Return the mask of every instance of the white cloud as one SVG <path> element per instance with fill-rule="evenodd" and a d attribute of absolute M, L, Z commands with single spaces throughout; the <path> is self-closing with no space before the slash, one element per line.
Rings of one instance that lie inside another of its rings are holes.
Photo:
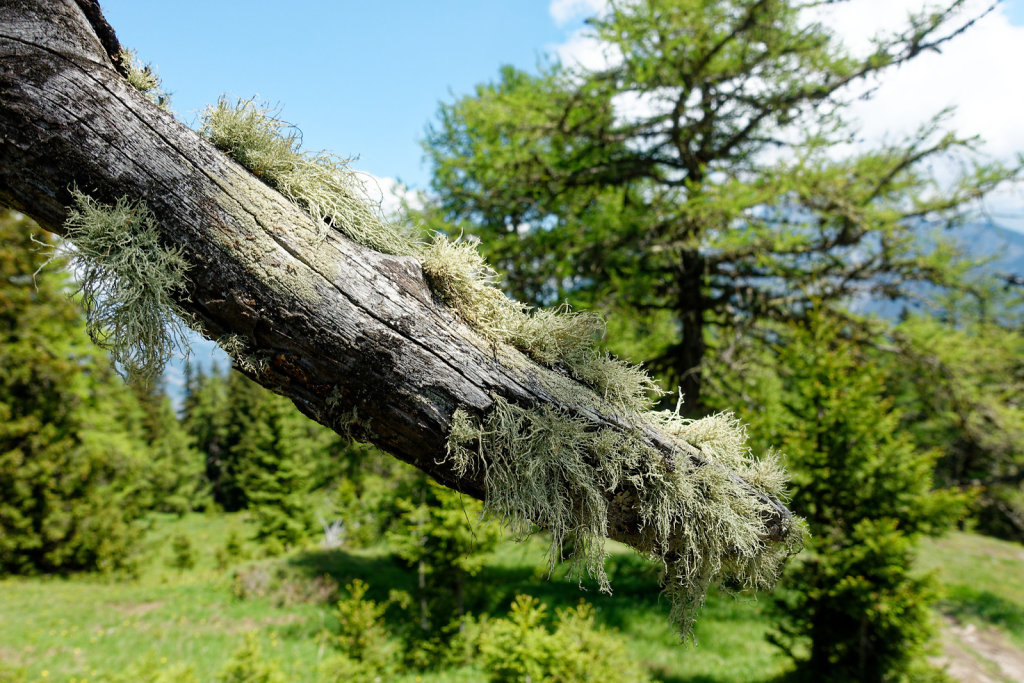
<path fill-rule="evenodd" d="M 964 33 L 943 46 L 940 52 L 929 52 L 883 74 L 871 99 L 854 101 L 849 112 L 859 127 L 863 144 L 872 145 L 909 134 L 945 108 L 955 109 L 946 126 L 963 136 L 978 136 L 983 142 L 980 150 L 989 157 L 1008 161 L 1024 150 L 1024 88 L 1016 85 L 1024 58 L 1024 26 L 1012 26 L 1005 12 L 1005 4 L 1001 4 Z M 891 32 L 905 25 L 909 15 L 927 6 L 922 0 L 860 0 L 849 3 L 828 3 L 813 17 L 832 29 L 845 46 L 855 54 L 866 55 L 871 48 L 871 38 L 882 32 Z M 607 48 L 580 28 L 553 49 L 564 64 L 599 70 L 620 61 L 623 55 Z M 1024 205 L 1021 188 L 1008 188 L 991 197 L 986 204 L 996 221 L 1024 229 Z M 553 0 L 549 9 L 556 22 L 565 23 L 565 17 L 605 5 L 597 0 Z M 621 116 L 640 116 L 658 109 L 655 99 L 624 95 L 616 100 L 616 112 Z M 969 0 L 962 17 L 979 16 L 989 5 L 988 0 Z"/>
<path fill-rule="evenodd" d="M 601 70 L 621 61 L 622 56 L 618 49 L 603 43 L 591 35 L 584 28 L 573 33 L 566 42 L 553 46 L 554 51 L 561 63 L 571 67 L 580 67 L 589 71 Z"/>
<path fill-rule="evenodd" d="M 622 55 L 618 50 L 602 43 L 594 37 L 588 26 L 573 31 L 563 43 L 548 46 L 564 65 L 591 70 L 600 70 L 621 61 Z M 604 15 L 610 8 L 610 0 L 552 0 L 549 6 L 549 11 L 556 25 L 561 27 L 577 19 Z"/>
<path fill-rule="evenodd" d="M 601 14 L 608 8 L 608 0 L 552 0 L 549 6 L 549 13 L 557 26 L 563 26 L 576 19 Z"/>
<path fill-rule="evenodd" d="M 913 132 L 920 124 L 948 106 L 957 108 L 948 125 L 960 134 L 981 137 L 985 142 L 984 151 L 1004 159 L 1024 149 L 1024 127 L 1020 124 L 1024 103 L 1024 88 L 1016 87 L 1018 65 L 1024 64 L 1024 27 L 1012 26 L 1000 6 L 965 33 L 945 45 L 940 52 L 925 53 L 906 64 L 885 74 L 871 100 L 855 102 L 851 111 L 860 123 L 863 135 L 869 141 Z M 920 8 L 920 3 L 888 0 L 861 0 L 856 3 L 829 5 L 831 17 L 826 19 L 851 50 L 862 54 L 869 46 L 868 39 L 885 26 L 898 26 L 910 10 Z M 987 3 L 976 0 L 968 3 L 967 15 L 983 11 Z"/>
<path fill-rule="evenodd" d="M 418 210 L 424 208 L 424 194 L 418 190 L 411 190 L 399 181 L 389 177 L 381 177 L 362 171 L 356 171 L 356 175 L 362 183 L 366 195 L 370 202 L 379 208 L 381 214 L 388 219 L 397 219 L 401 217 L 403 207 L 407 205 L 411 209 Z"/>

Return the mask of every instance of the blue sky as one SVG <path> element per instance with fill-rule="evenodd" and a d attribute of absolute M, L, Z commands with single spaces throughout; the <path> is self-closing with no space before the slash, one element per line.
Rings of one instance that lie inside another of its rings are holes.
<path fill-rule="evenodd" d="M 224 93 L 248 98 L 256 94 L 283 107 L 283 116 L 302 130 L 306 147 L 360 158 L 354 165 L 375 175 L 396 177 L 411 185 L 424 187 L 428 179 L 419 143 L 441 100 L 470 91 L 475 83 L 495 78 L 499 65 L 509 63 L 528 69 L 536 65 L 548 45 L 562 42 L 581 22 L 577 21 L 558 28 L 550 15 L 548 0 L 453 0 L 386 2 L 363 0 L 256 2 L 100 0 L 105 13 L 124 45 L 136 49 L 142 59 L 152 63 L 173 95 L 172 106 L 180 118 L 192 123 L 198 111 Z"/>
<path fill-rule="evenodd" d="M 1024 0 L 1008 0 L 1004 4 L 1005 8 L 1005 12 L 1013 24 L 1019 26 L 1024 25 Z"/>
<path fill-rule="evenodd" d="M 586 59 L 588 47 L 579 37 L 583 17 L 606 0 L 379 0 L 211 1 L 141 2 L 137 0 L 101 0 L 101 5 L 124 45 L 136 49 L 142 59 L 152 63 L 173 95 L 172 106 L 181 119 L 193 124 L 200 110 L 223 93 L 246 98 L 256 96 L 281 106 L 284 118 L 301 128 L 307 149 L 325 149 L 357 159 L 353 166 L 378 176 L 396 178 L 416 189 L 425 189 L 430 175 L 419 144 L 441 101 L 470 92 L 476 83 L 493 79 L 502 63 L 530 69 L 555 49 L 564 57 Z M 1023 89 L 1010 87 L 1024 62 L 1024 0 L 1006 0 L 988 22 L 939 56 L 930 56 L 894 75 L 888 99 L 883 87 L 876 106 L 862 112 L 869 137 L 882 139 L 889 130 L 910 130 L 929 115 L 950 104 L 962 108 L 955 123 L 959 130 L 989 139 L 994 155 L 1002 156 L 1024 148 L 1024 126 L 1017 124 L 1024 109 Z M 853 0 L 837 23 L 839 32 L 872 31 L 871 21 L 898 20 L 921 0 Z"/>

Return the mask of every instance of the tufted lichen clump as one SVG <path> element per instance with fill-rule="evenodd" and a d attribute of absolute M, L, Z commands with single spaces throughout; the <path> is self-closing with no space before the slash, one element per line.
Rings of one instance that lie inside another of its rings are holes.
<path fill-rule="evenodd" d="M 561 561 L 564 547 L 573 547 L 572 564 L 577 575 L 585 570 L 605 592 L 612 592 L 604 567 L 609 526 L 609 501 L 615 494 L 630 496 L 638 515 L 641 542 L 637 549 L 662 562 L 664 591 L 671 603 L 671 619 L 686 636 L 712 582 L 756 589 L 771 588 L 787 558 L 802 547 L 803 527 L 796 521 L 779 542 L 771 542 L 765 522 L 771 511 L 769 503 L 749 490 L 753 487 L 776 500 L 783 497 L 786 477 L 774 455 L 759 460 L 751 457 L 742 425 L 728 413 L 690 421 L 669 410 L 645 415 L 646 423 L 672 438 L 679 447 L 679 457 L 668 459 L 644 438 L 641 430 L 596 429 L 586 420 L 547 406 L 526 409 L 496 396 L 492 409 L 479 420 L 460 409 L 455 413 L 449 440 L 449 457 L 459 475 L 483 469 L 485 511 L 501 520 L 521 540 L 539 526 L 551 531 L 550 564 Z"/>
<path fill-rule="evenodd" d="M 100 203 L 76 189 L 72 189 L 73 203 L 64 226 L 65 238 L 74 248 L 56 247 L 53 256 L 67 255 L 78 282 L 78 291 L 86 312 L 88 333 L 97 344 L 108 350 L 119 372 L 131 380 L 147 383 L 159 377 L 175 348 L 187 349 L 187 317 L 174 298 L 185 289 L 188 266 L 179 249 L 160 245 L 156 220 L 143 202 L 122 197 L 113 206 Z"/>
<path fill-rule="evenodd" d="M 350 239 L 385 253 L 418 258 L 434 291 L 487 339 L 516 347 L 543 364 L 562 371 L 594 389 L 612 405 L 629 410 L 649 409 L 652 397 L 660 395 L 660 389 L 641 368 L 617 360 L 600 349 L 606 324 L 597 314 L 572 312 L 566 306 L 554 311 L 535 311 L 507 297 L 499 287 L 497 275 L 472 243 L 437 234 L 425 242 L 379 216 L 364 193 L 362 184 L 344 160 L 326 153 L 302 152 L 300 134 L 269 108 L 250 100 L 231 101 L 224 97 L 204 112 L 201 135 L 303 209 L 324 228 L 338 229 Z"/>
<path fill-rule="evenodd" d="M 126 77 L 129 84 L 155 104 L 166 111 L 170 111 L 170 95 L 162 87 L 161 79 L 150 64 L 141 62 L 135 51 L 126 49 L 121 51 L 121 59 L 127 73 Z"/>
<path fill-rule="evenodd" d="M 611 405 L 624 410 L 644 410 L 652 406 L 652 397 L 661 395 L 661 390 L 642 368 L 613 358 L 599 347 L 605 333 L 605 322 L 598 314 L 587 312 L 574 312 L 565 305 L 553 310 L 532 310 L 506 296 L 499 287 L 497 274 L 485 261 L 474 244 L 465 241 L 454 242 L 439 234 L 422 252 L 421 261 L 425 273 L 437 294 L 457 311 L 476 329 L 492 341 L 507 343 L 521 350 L 540 363 L 562 371 L 593 389 Z"/>
<path fill-rule="evenodd" d="M 413 240 L 396 227 L 379 217 L 366 196 L 362 183 L 348 165 L 348 160 L 323 152 L 301 152 L 301 137 L 297 130 L 279 118 L 268 108 L 259 106 L 253 100 L 240 100 L 233 104 L 225 97 L 221 97 L 216 106 L 208 107 L 203 114 L 201 134 L 275 189 L 304 209 L 324 228 L 333 227 L 358 242 L 385 253 L 397 255 L 409 255 L 414 247 Z"/>
<path fill-rule="evenodd" d="M 265 371 L 268 364 L 266 356 L 251 353 L 249 342 L 242 336 L 234 333 L 230 333 L 217 338 L 215 342 L 224 352 L 234 360 L 242 371 L 251 374 L 260 374 Z"/>

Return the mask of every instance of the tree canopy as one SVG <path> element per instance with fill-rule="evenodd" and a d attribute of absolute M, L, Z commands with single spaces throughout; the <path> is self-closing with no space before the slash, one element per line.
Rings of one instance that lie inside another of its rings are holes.
<path fill-rule="evenodd" d="M 555 62 L 532 74 L 509 67 L 471 94 L 442 105 L 424 140 L 439 203 L 426 213 L 435 226 L 453 225 L 482 237 L 484 248 L 507 277 L 512 294 L 538 303 L 567 300 L 630 318 L 658 335 L 646 350 L 649 364 L 672 384 L 681 384 L 690 407 L 698 407 L 708 348 L 722 361 L 739 341 L 766 338 L 773 323 L 801 318 L 812 301 L 836 312 L 856 296 L 902 298 L 920 281 L 955 287 L 961 271 L 952 249 L 919 241 L 921 226 L 954 226 L 977 200 L 1020 172 L 1018 165 L 982 161 L 972 153 L 975 141 L 948 131 L 942 111 L 911 135 L 871 147 L 856 143 L 857 129 L 846 108 L 855 98 L 869 94 L 876 77 L 952 40 L 973 23 L 960 0 L 912 13 L 905 25 L 876 37 L 868 54 L 854 55 L 811 12 L 821 4 L 789 0 L 645 0 L 611 3 L 608 13 L 589 22 L 605 53 L 605 66 L 595 69 Z M 934 166 L 954 158 L 960 171 L 940 182 Z"/>

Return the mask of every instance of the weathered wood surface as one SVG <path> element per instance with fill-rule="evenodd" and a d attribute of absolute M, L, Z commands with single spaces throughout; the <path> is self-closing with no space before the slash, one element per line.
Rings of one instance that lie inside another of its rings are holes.
<path fill-rule="evenodd" d="M 240 334 L 252 355 L 266 360 L 263 370 L 247 372 L 255 381 L 293 400 L 303 413 L 332 428 L 350 431 L 424 471 L 443 484 L 479 498 L 484 494 L 480 472 L 459 478 L 444 461 L 452 412 L 459 406 L 483 413 L 497 395 L 524 406 L 551 404 L 603 426 L 630 427 L 627 418 L 583 402 L 560 401 L 551 390 L 569 381 L 508 347 L 489 345 L 433 296 L 415 259 L 382 255 L 330 231 L 325 241 L 310 217 L 130 87 L 115 67 L 119 46 L 93 0 L 0 0 L 0 201 L 31 216 L 45 228 L 60 233 L 73 185 L 102 201 L 112 202 L 121 195 L 144 199 L 161 224 L 162 240 L 181 247 L 192 266 L 184 308 L 196 316 L 210 337 Z M 613 493 L 609 537 L 637 545 L 638 525 L 628 490 Z M 650 443 L 671 458 L 704 459 L 696 449 L 687 452 L 647 427 Z M 781 536 L 789 526 L 790 512 L 774 499 L 768 536 Z"/>

